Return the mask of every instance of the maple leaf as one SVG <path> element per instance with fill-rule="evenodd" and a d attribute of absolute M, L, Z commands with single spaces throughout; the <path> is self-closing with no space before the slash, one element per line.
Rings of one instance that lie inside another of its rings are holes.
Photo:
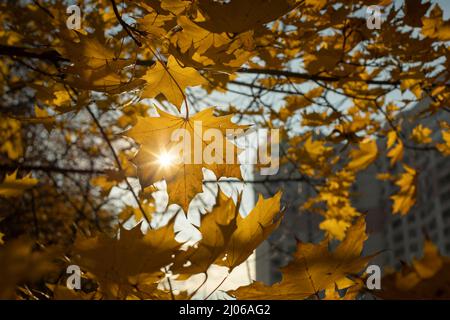
<path fill-rule="evenodd" d="M 137 289 L 131 294 L 126 299 L 133 300 L 139 299 L 144 300 L 170 300 L 174 299 L 179 300 L 189 300 L 190 296 L 188 295 L 187 291 L 182 291 L 176 294 L 168 290 L 164 290 L 158 289 L 158 284 L 147 284 L 139 285 L 138 283 Z"/>
<path fill-rule="evenodd" d="M 171 40 L 175 44 L 179 47 L 182 53 L 186 53 L 191 47 L 195 49 L 197 54 L 200 55 L 204 54 L 209 48 L 214 47 L 220 47 L 230 42 L 230 40 L 225 33 L 213 33 L 200 27 L 188 18 L 183 16 L 177 19 L 178 24 L 182 29 L 182 31 L 175 33 Z"/>
<path fill-rule="evenodd" d="M 439 255 L 439 250 L 428 238 L 424 243 L 423 256 L 420 260 L 414 258 L 411 265 L 404 264 L 399 272 L 395 272 L 385 275 L 381 280 L 383 284 L 381 291 L 375 292 L 375 295 L 383 299 L 396 299 L 420 300 L 427 299 L 431 300 L 442 299 L 450 299 L 450 258 Z"/>
<path fill-rule="evenodd" d="M 325 294 L 323 300 L 356 300 L 358 295 L 362 292 L 365 287 L 365 283 L 363 279 L 357 278 L 352 280 L 355 281 L 355 284 L 347 288 L 346 289 L 344 293 L 340 290 L 338 289 L 336 285 L 330 287 L 325 289 Z"/>
<path fill-rule="evenodd" d="M 52 292 L 53 294 L 53 299 L 56 300 L 94 300 L 96 297 L 96 292 L 94 292 L 86 293 L 80 290 L 75 290 L 71 289 L 66 286 L 62 285 L 47 285 Z"/>
<path fill-rule="evenodd" d="M 356 275 L 363 270 L 372 257 L 361 257 L 364 242 L 367 238 L 364 219 L 360 218 L 355 224 L 350 227 L 344 240 L 338 245 L 334 251 L 329 251 L 329 244 L 327 238 L 318 244 L 304 243 L 299 243 L 292 261 L 285 267 L 281 269 L 282 273 L 282 280 L 272 286 L 268 286 L 259 282 L 255 282 L 247 286 L 241 287 L 234 291 L 229 292 L 238 299 L 304 299 L 318 294 L 324 290 L 335 286 L 339 290 L 351 287 L 355 285 L 355 281 L 347 277 Z"/>
<path fill-rule="evenodd" d="M 339 240 L 341 240 L 345 238 L 346 231 L 351 224 L 349 221 L 342 220 L 333 218 L 327 218 L 319 224 L 319 229 L 324 230 L 329 234 Z"/>
<path fill-rule="evenodd" d="M 0 116 L 0 152 L 5 152 L 10 159 L 15 160 L 21 156 L 23 151 L 21 133 L 21 125 L 20 121 L 8 117 Z"/>
<path fill-rule="evenodd" d="M 443 21 L 443 13 L 441 8 L 437 4 L 431 12 L 429 17 L 422 17 L 422 24 L 423 22 L 422 30 L 422 34 L 427 37 L 436 38 L 442 41 L 446 41 L 450 40 L 450 21 Z"/>
<path fill-rule="evenodd" d="M 280 224 L 283 214 L 280 210 L 280 205 L 281 193 L 280 191 L 271 198 L 265 199 L 260 195 L 256 204 L 252 211 L 243 219 L 239 214 L 236 221 L 237 227 L 230 238 L 225 254 L 218 258 L 215 263 L 222 266 L 226 266 L 232 270 L 246 260 L 251 255 L 258 245 L 262 243 Z"/>
<path fill-rule="evenodd" d="M 173 14 L 178 15 L 182 13 L 188 8 L 191 3 L 190 1 L 174 0 L 165 0 L 161 1 L 161 8 L 162 8 L 173 13 Z"/>
<path fill-rule="evenodd" d="M 217 2 L 213 2 L 206 0 L 199 0 L 198 7 L 204 17 L 204 21 L 196 21 L 197 24 L 206 29 L 218 33 L 225 32 L 236 33 L 240 33 L 253 28 L 257 28 L 268 22 L 272 21 L 290 11 L 293 7 L 291 1 L 285 0 L 248 0 L 232 1 L 225 3 Z"/>
<path fill-rule="evenodd" d="M 405 14 L 404 18 L 405 22 L 411 26 L 416 27 L 422 27 L 422 22 L 421 20 L 428 10 L 431 4 L 432 3 L 420 3 L 423 1 L 419 0 L 411 0 L 405 2 Z"/>
<path fill-rule="evenodd" d="M 442 131 L 442 135 L 444 142 L 436 145 L 437 149 L 445 156 L 450 156 L 450 131 Z"/>
<path fill-rule="evenodd" d="M 393 206 L 393 213 L 400 213 L 403 215 L 407 214 L 416 201 L 416 197 L 417 187 L 416 185 L 417 181 L 417 172 L 412 168 L 404 164 L 403 166 L 406 172 L 401 174 L 399 179 L 394 183 L 400 188 L 399 192 L 390 198 L 394 201 Z"/>
<path fill-rule="evenodd" d="M 166 225 L 157 229 L 150 229 L 145 235 L 141 232 L 140 223 L 129 231 L 121 227 L 119 239 L 110 238 L 103 234 L 92 238 L 78 237 L 74 246 L 74 260 L 82 267 L 88 270 L 98 281 L 104 294 L 108 297 L 126 297 L 134 285 L 143 281 L 147 283 L 154 283 L 162 277 L 161 268 L 165 267 L 172 261 L 172 257 L 179 249 L 182 244 L 175 240 L 174 223 L 174 218 Z"/>
<path fill-rule="evenodd" d="M 391 166 L 392 166 L 403 158 L 404 153 L 404 149 L 403 142 L 400 140 L 398 140 L 397 144 L 393 147 L 391 148 L 387 154 L 387 155 L 390 159 L 390 162 Z"/>
<path fill-rule="evenodd" d="M 45 276 L 58 271 L 58 267 L 55 261 L 59 254 L 59 250 L 53 247 L 49 247 L 42 250 L 33 250 L 33 246 L 34 242 L 29 239 L 24 237 L 20 237 L 9 241 L 4 245 L 0 246 L 0 276 L 0 299 L 12 299 L 16 298 L 16 286 L 21 283 L 28 281 L 30 282 L 37 281 Z"/>
<path fill-rule="evenodd" d="M 149 69 L 142 79 L 146 81 L 146 85 L 141 96 L 147 98 L 154 98 L 159 94 L 163 94 L 167 100 L 176 106 L 180 111 L 182 102 L 185 98 L 185 87 L 201 85 L 207 83 L 206 79 L 201 76 L 194 68 L 188 67 L 182 67 L 178 61 L 173 56 L 169 56 L 167 63 L 167 65 L 163 65 L 161 61 L 157 61 L 153 67 Z"/>
<path fill-rule="evenodd" d="M 112 50 L 103 44 L 93 35 L 85 35 L 77 33 L 78 39 L 74 39 L 71 35 L 64 34 L 62 44 L 57 50 L 65 57 L 74 63 L 65 69 L 67 77 L 64 81 L 75 88 L 105 92 L 113 94 L 132 90 L 142 85 L 145 81 L 138 79 L 125 79 L 121 72 L 132 63 L 130 60 L 117 58 Z M 78 42 L 73 41 L 78 40 Z"/>
<path fill-rule="evenodd" d="M 306 5 L 314 7 L 314 8 L 319 10 L 321 9 L 326 5 L 327 1 L 325 0 L 306 0 L 305 3 Z"/>
<path fill-rule="evenodd" d="M 376 141 L 368 139 L 360 142 L 358 150 L 352 150 L 350 153 L 351 162 L 347 166 L 348 169 L 353 170 L 361 170 L 366 168 L 377 158 L 378 152 Z"/>
<path fill-rule="evenodd" d="M 418 125 L 418 126 L 414 128 L 412 132 L 411 137 L 416 143 L 421 144 L 425 144 L 433 142 L 430 136 L 432 133 L 431 129 L 427 128 L 422 125 Z"/>
<path fill-rule="evenodd" d="M 234 204 L 233 199 L 226 196 L 220 191 L 217 198 L 216 204 L 213 209 L 202 217 L 199 230 L 202 235 L 202 239 L 193 247 L 191 247 L 186 251 L 177 255 L 174 265 L 171 269 L 172 273 L 181 275 L 176 279 L 182 280 L 194 274 L 201 273 L 205 273 L 208 269 L 223 253 L 227 248 L 237 226 L 236 220 L 239 215 L 238 207 Z M 182 266 L 188 261 L 191 263 L 186 267 Z"/>
<path fill-rule="evenodd" d="M 167 184 L 167 191 L 171 202 L 178 204 L 187 212 L 189 204 L 193 197 L 202 190 L 203 173 L 201 168 L 206 168 L 212 170 L 218 178 L 222 176 L 241 178 L 240 166 L 237 160 L 238 149 L 226 139 L 227 129 L 233 130 L 244 129 L 248 127 L 235 124 L 231 121 L 232 115 L 214 117 L 212 107 L 198 113 L 188 119 L 170 114 L 158 109 L 159 117 L 138 117 L 136 125 L 125 134 L 141 145 L 140 149 L 133 161 L 137 166 L 137 172 L 142 187 L 144 188 L 164 179 Z M 222 152 L 220 163 L 205 163 L 201 152 L 212 144 L 203 141 L 199 141 L 202 137 L 199 131 L 205 129 L 215 129 L 220 131 L 223 136 L 224 145 L 219 147 L 234 150 L 234 164 L 227 164 L 227 154 Z M 177 159 L 172 163 L 162 163 L 161 159 L 164 155 Z M 185 150 L 174 150 L 181 139 Z M 176 140 L 172 139 L 173 134 L 177 134 L 178 130 L 183 130 Z M 201 157 L 200 161 L 195 161 L 197 156 Z"/>
<path fill-rule="evenodd" d="M 8 173 L 2 183 L 0 183 L 0 196 L 9 197 L 18 197 L 22 195 L 26 190 L 32 188 L 38 183 L 38 179 L 31 178 L 31 174 L 28 175 L 22 178 L 17 179 L 17 170 L 8 176 Z"/>

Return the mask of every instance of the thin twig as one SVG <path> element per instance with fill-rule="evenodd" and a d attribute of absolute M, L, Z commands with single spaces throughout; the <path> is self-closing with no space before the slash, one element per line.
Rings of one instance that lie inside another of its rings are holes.
<path fill-rule="evenodd" d="M 133 34 L 130 30 L 130 26 L 123 20 L 119 12 L 118 11 L 117 4 L 116 6 L 115 0 L 111 0 L 111 2 L 113 9 L 115 15 L 118 21 L 123 28 L 130 37 L 131 37 L 138 47 L 141 47 L 142 45 L 142 44 Z"/>
<path fill-rule="evenodd" d="M 103 128 L 99 122 L 97 118 L 91 109 L 89 105 L 87 105 L 86 108 L 89 113 L 94 121 L 105 141 L 108 145 L 111 152 L 120 171 L 124 172 L 122 165 L 118 156 L 111 142 Z M 133 188 L 128 180 L 128 179 L 125 175 L 124 179 L 126 183 L 128 188 L 136 202 L 144 218 L 148 224 L 150 229 L 151 228 L 152 228 L 150 219 L 148 218 L 146 213 L 140 201 Z"/>

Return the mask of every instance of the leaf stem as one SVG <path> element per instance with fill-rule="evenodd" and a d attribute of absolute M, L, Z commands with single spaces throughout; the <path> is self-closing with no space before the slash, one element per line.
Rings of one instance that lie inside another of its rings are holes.
<path fill-rule="evenodd" d="M 229 277 L 230 273 L 227 273 L 227 274 L 222 280 L 215 288 L 210 294 L 208 294 L 204 300 L 207 300 L 211 295 L 217 291 L 219 287 L 223 285 L 223 284 L 226 280 Z"/>

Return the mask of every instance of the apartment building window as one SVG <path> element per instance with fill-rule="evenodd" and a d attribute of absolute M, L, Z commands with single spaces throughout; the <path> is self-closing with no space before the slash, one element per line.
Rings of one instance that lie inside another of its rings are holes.
<path fill-rule="evenodd" d="M 448 173 L 444 176 L 439 178 L 439 184 L 442 188 L 443 187 L 447 186 L 450 180 L 450 172 Z"/>
<path fill-rule="evenodd" d="M 394 243 L 398 243 L 403 241 L 404 237 L 403 238 L 403 233 L 398 233 L 394 235 L 393 240 Z"/>
<path fill-rule="evenodd" d="M 411 223 L 414 222 L 416 219 L 416 217 L 414 213 L 412 211 L 408 216 L 407 220 L 409 220 L 407 221 Z"/>
<path fill-rule="evenodd" d="M 428 229 L 430 232 L 436 229 L 436 220 L 434 217 L 428 224 Z"/>
<path fill-rule="evenodd" d="M 448 160 L 445 158 L 444 158 L 440 160 L 437 165 L 438 170 L 441 171 L 444 169 L 445 170 L 448 165 Z"/>
<path fill-rule="evenodd" d="M 411 243 L 409 247 L 410 251 L 410 252 L 415 253 L 418 251 L 418 244 L 416 243 L 412 243 L 412 245 Z"/>
<path fill-rule="evenodd" d="M 424 209 L 422 209 L 420 213 L 421 218 L 424 219 L 427 215 L 427 211 Z"/>
<path fill-rule="evenodd" d="M 435 207 L 434 201 L 428 201 L 429 204 L 428 204 L 427 208 L 429 212 L 430 212 L 434 211 Z"/>
<path fill-rule="evenodd" d="M 444 220 L 446 220 L 450 219 L 450 208 L 447 208 L 447 209 L 443 211 L 442 215 Z"/>
<path fill-rule="evenodd" d="M 397 218 L 396 217 L 396 221 L 395 219 L 392 225 L 393 229 L 396 229 L 400 227 L 402 223 L 402 220 L 401 220 Z"/>
<path fill-rule="evenodd" d="M 446 192 L 441 194 L 440 197 L 440 202 L 444 204 L 444 203 L 448 203 L 450 200 L 450 190 Z"/>
<path fill-rule="evenodd" d="M 435 243 L 437 243 L 438 239 L 438 237 L 437 233 L 434 233 L 432 237 L 431 236 L 431 240 Z"/>
<path fill-rule="evenodd" d="M 404 248 L 401 248 L 397 249 L 394 251 L 395 257 L 399 257 L 403 256 L 404 252 Z"/>
<path fill-rule="evenodd" d="M 409 239 L 410 238 L 415 238 L 417 237 L 417 233 L 416 229 L 410 229 L 408 232 Z"/>

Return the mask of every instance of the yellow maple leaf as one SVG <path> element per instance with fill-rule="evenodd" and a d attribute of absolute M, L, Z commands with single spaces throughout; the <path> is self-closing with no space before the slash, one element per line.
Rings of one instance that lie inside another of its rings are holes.
<path fill-rule="evenodd" d="M 377 145 L 375 140 L 370 139 L 366 139 L 359 143 L 359 149 L 355 150 L 355 149 L 350 152 L 350 156 L 351 160 L 347 166 L 348 169 L 353 170 L 362 170 L 368 167 L 376 158 L 378 154 L 378 150 Z"/>
<path fill-rule="evenodd" d="M 314 7 L 316 9 L 320 10 L 326 5 L 327 1 L 325 0 L 306 0 L 305 3 L 306 5 Z"/>
<path fill-rule="evenodd" d="M 362 291 L 365 287 L 365 283 L 363 279 L 357 278 L 353 280 L 356 283 L 346 289 L 344 293 L 335 286 L 337 285 L 329 286 L 331 287 L 325 289 L 325 295 L 323 299 L 324 300 L 356 300 L 359 293 L 363 292 Z"/>
<path fill-rule="evenodd" d="M 161 275 L 160 269 L 167 266 L 172 260 L 172 256 L 179 250 L 181 244 L 175 240 L 174 223 L 173 217 L 168 224 L 158 229 L 151 229 L 145 234 L 141 233 L 140 223 L 131 230 L 120 229 L 119 239 L 111 238 L 103 234 L 90 238 L 81 236 L 76 239 L 74 252 L 75 256 L 74 261 L 91 273 L 99 283 L 104 294 L 108 297 L 126 297 L 134 285 L 142 281 L 153 283 L 160 279 Z"/>
<path fill-rule="evenodd" d="M 412 168 L 404 164 L 403 166 L 406 172 L 401 174 L 399 179 L 394 183 L 400 188 L 399 192 L 391 197 L 393 201 L 393 213 L 400 213 L 403 215 L 407 214 L 416 201 L 417 185 L 417 172 Z"/>
<path fill-rule="evenodd" d="M 423 22 L 422 30 L 422 34 L 427 37 L 436 38 L 442 41 L 446 41 L 450 40 L 450 22 L 443 20 L 443 12 L 437 4 L 431 12 L 429 17 L 422 17 L 422 24 Z"/>
<path fill-rule="evenodd" d="M 64 285 L 47 285 L 47 286 L 53 293 L 53 299 L 56 300 L 94 300 L 96 298 L 96 292 L 92 292 L 86 293 L 81 290 L 75 290 L 71 289 Z"/>
<path fill-rule="evenodd" d="M 158 109 L 159 117 L 138 117 L 136 125 L 125 134 L 140 144 L 139 152 L 133 160 L 137 167 L 137 172 L 142 187 L 144 188 L 164 179 L 167 184 L 167 191 L 171 202 L 178 204 L 187 212 L 189 204 L 193 197 L 202 190 L 203 173 L 201 168 L 206 168 L 212 170 L 218 178 L 223 176 L 241 179 L 240 165 L 237 160 L 238 150 L 226 137 L 227 129 L 236 130 L 249 127 L 235 124 L 231 121 L 232 115 L 214 117 L 212 108 L 208 108 L 188 118 L 175 116 Z M 203 155 L 212 144 L 202 140 L 203 129 L 215 129 L 222 134 L 224 145 L 218 147 L 216 161 L 204 161 Z M 226 160 L 230 155 L 221 148 L 227 149 L 230 153 L 233 149 L 233 164 Z M 184 150 L 177 150 L 181 141 Z M 178 138 L 173 139 L 174 133 Z"/>
<path fill-rule="evenodd" d="M 24 237 L 20 237 L 9 241 L 0 247 L 0 299 L 3 300 L 18 298 L 17 291 L 19 284 L 26 282 L 31 282 L 40 280 L 45 276 L 59 270 L 54 260 L 60 255 L 59 249 L 54 247 L 40 248 L 35 248 L 33 241 Z"/>
<path fill-rule="evenodd" d="M 251 29 L 260 27 L 265 23 L 272 21 L 293 9 L 293 2 L 286 0 L 275 0 L 271 1 L 259 0 L 245 0 L 225 2 L 217 2 L 206 0 L 201 0 L 197 2 L 198 8 L 204 17 L 203 21 L 198 21 L 197 24 L 206 29 L 218 33 L 224 32 L 235 33 L 240 33 Z"/>
<path fill-rule="evenodd" d="M 397 140 L 397 134 L 395 130 L 391 130 L 387 135 L 387 149 L 390 149 L 394 144 Z"/>
<path fill-rule="evenodd" d="M 404 153 L 404 149 L 403 142 L 400 140 L 398 140 L 397 144 L 393 147 L 391 148 L 387 154 L 387 155 L 390 159 L 390 162 L 391 166 L 392 166 L 403 158 Z"/>
<path fill-rule="evenodd" d="M 182 16 L 177 19 L 177 21 L 182 30 L 174 34 L 174 35 L 170 40 L 179 47 L 182 53 L 184 53 L 190 49 L 191 47 L 195 49 L 197 54 L 202 55 L 207 50 L 211 47 L 219 47 L 224 45 L 230 42 L 230 38 L 227 37 L 225 33 L 220 34 L 211 32 L 200 27 L 196 24 L 186 17 Z"/>
<path fill-rule="evenodd" d="M 232 235 L 224 255 L 218 258 L 215 263 L 219 265 L 226 266 L 232 270 L 243 262 L 251 255 L 258 245 L 262 243 L 280 224 L 283 214 L 280 210 L 280 205 L 281 193 L 280 191 L 274 196 L 265 200 L 260 194 L 258 201 L 252 211 L 244 218 L 238 215 L 237 220 L 237 227 Z"/>
<path fill-rule="evenodd" d="M 339 240 L 341 240 L 345 238 L 345 233 L 349 226 L 351 225 L 349 221 L 342 220 L 338 220 L 333 218 L 329 219 L 328 218 L 326 219 L 320 223 L 319 227 L 320 229 L 325 231 L 332 236 Z"/>
<path fill-rule="evenodd" d="M 26 190 L 31 188 L 38 183 L 38 179 L 31 178 L 31 174 L 28 175 L 22 178 L 17 179 L 17 170 L 8 176 L 8 173 L 2 183 L 0 183 L 0 196 L 9 197 L 17 197 L 22 195 Z"/>
<path fill-rule="evenodd" d="M 133 62 L 129 59 L 120 59 L 116 57 L 112 49 L 100 42 L 98 38 L 93 35 L 84 35 L 80 33 L 76 33 L 77 37 L 73 38 L 73 33 L 62 33 L 61 46 L 57 48 L 61 55 L 68 58 L 73 63 L 65 69 L 66 77 L 65 82 L 75 88 L 88 90 L 92 90 L 114 94 L 132 90 L 142 85 L 144 81 L 140 79 L 129 79 L 122 73 L 125 68 Z"/>
<path fill-rule="evenodd" d="M 436 145 L 437 149 L 445 156 L 450 156 L 450 131 L 442 131 L 442 135 L 444 142 Z"/>
<path fill-rule="evenodd" d="M 161 8 L 162 8 L 176 15 L 178 15 L 185 11 L 189 6 L 191 3 L 190 1 L 174 0 L 164 0 L 162 1 L 161 2 Z"/>
<path fill-rule="evenodd" d="M 13 119 L 8 117 L 0 116 L 0 152 L 5 152 L 10 159 L 15 160 L 19 158 L 22 155 L 23 151 L 21 132 L 21 125 L 20 121 Z"/>
<path fill-rule="evenodd" d="M 437 246 L 427 239 L 424 243 L 423 253 L 423 257 L 419 259 L 414 258 L 410 265 L 404 264 L 400 271 L 387 274 L 382 279 L 383 286 L 381 291 L 375 292 L 375 295 L 383 299 L 393 299 L 397 300 L 402 299 L 414 300 L 418 299 L 422 300 L 449 299 L 450 295 L 448 288 L 448 282 L 450 278 L 450 259 L 440 255 Z"/>
<path fill-rule="evenodd" d="M 236 220 L 239 215 L 238 206 L 235 205 L 232 199 L 227 197 L 220 191 L 216 203 L 211 212 L 204 215 L 201 220 L 201 224 L 199 230 L 202 235 L 202 239 L 198 242 L 196 246 L 191 247 L 186 251 L 177 255 L 174 265 L 171 269 L 172 273 L 181 275 L 176 279 L 181 280 L 198 273 L 205 273 L 208 269 L 224 252 L 227 247 L 232 236 L 237 227 Z M 182 267 L 188 260 L 191 263 L 186 267 Z"/>
<path fill-rule="evenodd" d="M 146 81 L 146 85 L 143 90 L 142 97 L 147 98 L 154 98 L 159 94 L 164 95 L 167 100 L 173 104 L 180 110 L 182 102 L 185 98 L 185 87 L 201 85 L 207 83 L 206 79 L 201 76 L 194 68 L 181 66 L 179 62 L 172 56 L 168 57 L 167 65 L 163 65 L 160 61 L 157 61 L 154 66 L 151 67 L 142 78 L 142 79 Z"/>
<path fill-rule="evenodd" d="M 281 269 L 282 273 L 282 280 L 272 286 L 267 286 L 261 283 L 257 282 L 230 292 L 233 295 L 239 299 L 303 299 L 317 295 L 324 290 L 331 287 L 335 287 L 340 290 L 355 285 L 355 281 L 347 277 L 357 274 L 363 270 L 372 257 L 361 257 L 364 242 L 367 238 L 365 231 L 366 226 L 364 221 L 361 217 L 354 225 L 350 227 L 345 239 L 338 245 L 334 251 L 329 251 L 329 244 L 327 238 L 318 244 L 306 243 L 299 243 L 293 259 L 287 266 Z"/>
<path fill-rule="evenodd" d="M 430 136 L 432 132 L 432 130 L 420 124 L 418 126 L 414 128 L 412 132 L 411 137 L 416 143 L 421 144 L 431 143 L 432 141 L 431 137 Z"/>

